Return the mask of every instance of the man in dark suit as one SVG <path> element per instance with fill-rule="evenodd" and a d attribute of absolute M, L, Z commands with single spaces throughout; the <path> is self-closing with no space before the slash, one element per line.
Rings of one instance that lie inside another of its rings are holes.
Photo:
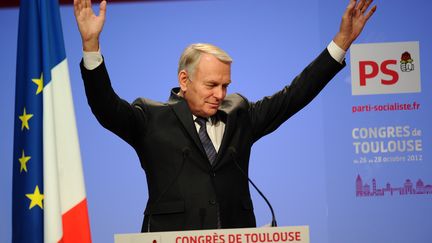
<path fill-rule="evenodd" d="M 91 9 L 91 0 L 74 0 L 74 7 L 77 20 L 83 43 L 84 57 L 81 63 L 81 69 L 89 105 L 100 123 L 130 144 L 136 151 L 147 177 L 149 197 L 146 208 L 142 231 L 156 231 L 248 227 L 256 226 L 247 178 L 248 166 L 251 147 L 255 141 L 272 132 L 291 116 L 310 102 L 345 64 L 343 60 L 346 50 L 357 37 L 376 8 L 366 11 L 371 3 L 371 0 L 362 0 L 358 2 L 351 0 L 343 17 L 340 30 L 328 47 L 287 86 L 278 92 L 257 102 L 250 102 L 244 97 L 238 94 L 226 95 L 228 86 L 231 81 L 231 59 L 227 53 L 215 46 L 208 44 L 194 44 L 186 48 L 180 59 L 178 73 L 179 88 L 173 88 L 168 102 L 162 103 L 140 97 L 131 104 L 118 97 L 112 88 L 103 58 L 99 52 L 99 36 L 105 20 L 106 2 L 100 3 L 100 15 L 96 17 Z"/>

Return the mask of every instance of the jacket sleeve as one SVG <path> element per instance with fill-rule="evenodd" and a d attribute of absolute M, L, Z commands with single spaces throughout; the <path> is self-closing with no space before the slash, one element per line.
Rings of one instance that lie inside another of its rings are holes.
<path fill-rule="evenodd" d="M 129 104 L 129 103 L 118 96 L 112 88 L 108 73 L 104 61 L 98 67 L 93 70 L 86 70 L 82 60 L 80 64 L 81 74 L 83 79 L 88 103 L 93 113 L 102 126 L 111 131 L 133 146 L 136 140 L 136 135 L 140 132 L 137 130 L 145 126 L 146 120 L 143 108 Z"/>
<path fill-rule="evenodd" d="M 327 49 L 326 49 L 313 61 L 288 85 L 273 95 L 265 97 L 254 103 L 250 103 L 249 110 L 253 131 L 254 141 L 272 132 L 276 129 L 289 118 L 312 101 L 333 77 L 345 66 L 345 61 L 342 65 L 331 57 Z"/>

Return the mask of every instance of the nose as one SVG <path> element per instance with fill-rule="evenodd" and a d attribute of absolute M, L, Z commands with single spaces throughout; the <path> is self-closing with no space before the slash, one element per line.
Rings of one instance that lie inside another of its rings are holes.
<path fill-rule="evenodd" d="M 219 100 L 223 100 L 225 96 L 226 92 L 226 89 L 222 86 L 217 86 L 214 90 L 214 97 L 218 99 Z"/>

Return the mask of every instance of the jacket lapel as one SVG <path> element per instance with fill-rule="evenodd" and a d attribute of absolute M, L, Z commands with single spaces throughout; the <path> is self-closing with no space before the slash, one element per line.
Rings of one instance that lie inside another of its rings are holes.
<path fill-rule="evenodd" d="M 224 115 L 225 117 L 225 129 L 221 144 L 218 153 L 218 155 L 215 162 L 214 167 L 220 167 L 221 165 L 220 161 L 221 161 L 224 156 L 232 156 L 230 155 L 226 155 L 224 154 L 229 153 L 228 148 L 229 145 L 233 134 L 235 129 L 236 123 L 237 115 L 233 110 L 234 106 L 233 105 L 233 101 L 228 98 L 226 98 L 222 104 L 219 111 L 223 117 Z"/>
<path fill-rule="evenodd" d="M 237 115 L 235 111 L 236 102 L 228 96 L 222 103 L 220 108 L 217 114 L 222 117 L 222 119 L 225 123 L 225 129 L 221 144 L 218 153 L 217 157 L 214 163 L 213 167 L 220 167 L 221 163 L 220 162 L 224 156 L 232 156 L 230 155 L 225 155 L 225 153 L 229 153 L 228 149 L 232 136 L 234 133 L 236 126 Z M 207 156 L 197 132 L 196 127 L 193 120 L 192 114 L 188 106 L 186 101 L 181 97 L 177 95 L 179 88 L 175 88 L 171 91 L 171 95 L 168 103 L 173 110 L 180 121 L 189 135 L 196 145 L 200 150 L 204 157 L 207 158 Z M 205 161 L 210 164 L 208 160 Z"/>
<path fill-rule="evenodd" d="M 168 103 L 173 110 L 176 115 L 193 141 L 203 154 L 205 158 L 207 158 L 206 154 L 198 135 L 196 129 L 196 127 L 193 120 L 192 113 L 191 113 L 186 101 L 181 97 L 180 98 L 177 94 L 179 90 L 178 88 L 174 88 L 171 93 L 171 95 Z"/>

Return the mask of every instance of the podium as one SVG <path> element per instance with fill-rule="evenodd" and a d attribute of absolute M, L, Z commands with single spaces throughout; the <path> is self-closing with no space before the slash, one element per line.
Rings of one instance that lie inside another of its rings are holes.
<path fill-rule="evenodd" d="M 115 243 L 281 243 L 285 242 L 290 243 L 309 243 L 309 226 L 289 226 L 285 227 L 273 227 L 251 228 L 222 229 L 206 230 L 182 231 L 161 232 L 147 233 L 119 234 L 114 235 Z"/>

